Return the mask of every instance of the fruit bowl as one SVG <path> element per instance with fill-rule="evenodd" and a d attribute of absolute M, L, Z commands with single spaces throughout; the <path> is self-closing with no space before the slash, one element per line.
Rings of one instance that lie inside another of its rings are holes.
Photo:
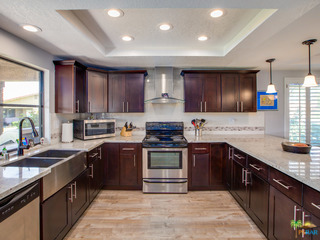
<path fill-rule="evenodd" d="M 284 151 L 295 153 L 303 154 L 307 154 L 309 153 L 311 149 L 311 145 L 309 144 L 302 143 L 296 142 L 282 142 L 281 144 Z"/>

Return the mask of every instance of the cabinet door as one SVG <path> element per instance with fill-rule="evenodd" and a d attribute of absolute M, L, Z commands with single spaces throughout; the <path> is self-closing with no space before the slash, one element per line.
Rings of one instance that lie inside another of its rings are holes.
<path fill-rule="evenodd" d="M 256 112 L 257 110 L 257 106 L 256 91 L 257 93 L 256 84 L 256 74 L 240 74 L 240 111 L 243 112 Z"/>
<path fill-rule="evenodd" d="M 71 212 L 72 224 L 74 224 L 82 214 L 88 206 L 89 204 L 89 191 L 88 187 L 89 183 L 88 176 L 88 169 L 87 169 L 73 181 L 72 181 L 70 185 L 73 185 L 73 195 L 74 193 L 73 201 L 71 205 Z"/>
<path fill-rule="evenodd" d="M 225 173 L 226 173 L 225 169 L 226 165 L 226 144 L 224 143 L 214 143 L 216 144 L 211 144 L 211 186 L 215 188 L 216 189 L 225 189 L 226 184 L 225 180 L 226 178 Z"/>
<path fill-rule="evenodd" d="M 194 187 L 209 187 L 210 185 L 210 156 L 209 152 L 204 154 L 192 154 L 191 171 L 192 176 L 191 177 L 191 186 Z"/>
<path fill-rule="evenodd" d="M 103 182 L 103 164 L 102 159 L 97 157 L 93 162 L 89 164 L 89 177 L 90 181 L 89 182 L 89 188 L 90 194 L 89 192 L 90 201 L 92 201 L 96 196 L 99 192 L 102 186 Z"/>
<path fill-rule="evenodd" d="M 250 183 L 247 187 L 248 191 L 247 198 L 247 211 L 256 224 L 267 237 L 268 223 L 268 217 L 269 195 L 269 183 L 265 181 L 254 174 L 252 173 L 247 177 L 251 179 L 247 181 L 251 182 Z"/>
<path fill-rule="evenodd" d="M 108 186 L 118 186 L 119 184 L 119 144 L 117 143 L 108 143 L 103 145 L 103 149 L 104 169 L 104 184 Z"/>
<path fill-rule="evenodd" d="M 237 74 L 221 74 L 221 111 L 224 112 L 235 112 L 239 111 L 240 107 L 239 96 L 239 75 Z"/>
<path fill-rule="evenodd" d="M 101 112 L 107 112 L 107 93 L 108 95 L 107 86 L 107 74 L 98 72 L 91 71 L 87 71 L 87 111 L 92 113 Z"/>
<path fill-rule="evenodd" d="M 203 86 L 202 75 L 200 74 L 185 74 L 184 78 L 185 94 L 185 112 L 199 112 L 204 111 L 203 100 Z"/>
<path fill-rule="evenodd" d="M 41 221 L 42 237 L 41 239 L 45 240 L 62 239 L 67 233 L 70 229 L 72 225 L 71 218 L 71 214 L 70 207 L 71 209 L 70 194 L 70 188 L 64 187 L 59 191 L 41 204 L 41 215 L 42 213 Z"/>
<path fill-rule="evenodd" d="M 109 74 L 108 77 L 109 77 L 108 82 L 108 112 L 114 112 L 112 113 L 121 112 L 125 112 L 125 100 L 126 102 L 125 95 L 125 82 L 126 75 L 124 74 Z"/>
<path fill-rule="evenodd" d="M 204 102 L 203 111 L 206 112 L 220 112 L 221 110 L 221 93 L 220 78 L 220 74 L 206 74 L 204 75 L 203 84 L 203 96 Z"/>
<path fill-rule="evenodd" d="M 232 160 L 233 152 L 234 148 L 230 146 L 228 146 L 228 156 L 226 162 L 226 185 L 229 190 L 231 189 L 232 175 L 232 164 L 233 158 Z"/>
<path fill-rule="evenodd" d="M 297 204 L 285 195 L 270 185 L 269 213 L 269 227 L 268 238 L 272 240 L 288 240 L 301 239 L 301 235 L 298 234 L 298 229 L 294 230 L 292 226 L 291 228 L 291 223 L 294 219 L 294 213 L 295 205 L 299 209 L 301 209 L 301 206 Z M 301 219 L 301 211 L 296 211 L 296 221 Z"/>
<path fill-rule="evenodd" d="M 247 207 L 246 206 L 246 187 L 244 183 L 243 182 L 245 171 L 244 173 L 245 168 L 235 161 L 233 161 L 232 164 L 233 164 L 232 169 L 233 170 L 232 177 L 232 183 L 231 192 L 234 197 L 243 208 Z"/>
<path fill-rule="evenodd" d="M 136 154 L 120 154 L 120 185 L 123 186 L 136 186 L 138 183 L 138 177 L 137 162 L 137 158 Z"/>
<path fill-rule="evenodd" d="M 125 112 L 144 112 L 144 75 L 142 74 L 126 74 L 125 89 L 125 98 L 126 96 L 125 105 Z"/>

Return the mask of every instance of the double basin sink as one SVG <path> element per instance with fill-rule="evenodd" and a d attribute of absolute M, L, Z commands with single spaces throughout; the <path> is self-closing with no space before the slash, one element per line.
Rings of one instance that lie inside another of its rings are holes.
<path fill-rule="evenodd" d="M 46 151 L 18 161 L 4 165 L 4 167 L 11 167 L 9 166 L 16 167 L 33 167 L 46 168 L 59 162 L 79 152 L 80 151 L 74 150 L 50 150 Z"/>
<path fill-rule="evenodd" d="M 19 160 L 15 162 L 4 165 L 1 167 L 32 167 L 47 168 L 51 166 L 50 173 L 42 178 L 42 202 L 48 198 L 65 186 L 75 178 L 82 172 L 86 169 L 87 165 L 87 159 L 86 152 L 77 150 L 48 150 L 41 153 Z M 68 160 L 60 164 L 56 164 L 56 163 L 64 160 Z"/>

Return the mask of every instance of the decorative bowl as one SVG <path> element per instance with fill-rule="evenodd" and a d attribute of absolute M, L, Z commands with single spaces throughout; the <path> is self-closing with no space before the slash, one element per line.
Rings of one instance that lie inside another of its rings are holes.
<path fill-rule="evenodd" d="M 295 153 L 303 154 L 307 154 L 309 153 L 311 149 L 311 145 L 310 144 L 306 144 L 297 142 L 282 142 L 281 144 L 284 151 Z M 308 146 L 300 146 L 298 145 L 303 145 L 301 144 L 306 145 Z"/>

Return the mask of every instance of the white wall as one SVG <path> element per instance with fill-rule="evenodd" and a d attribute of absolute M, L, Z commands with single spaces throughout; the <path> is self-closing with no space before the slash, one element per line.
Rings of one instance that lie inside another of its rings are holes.
<path fill-rule="evenodd" d="M 304 78 L 308 71 L 307 72 L 307 68 L 305 71 L 285 71 L 275 70 L 272 74 L 273 78 L 272 78 L 278 92 L 278 111 L 264 111 L 265 133 L 268 134 L 281 137 L 285 137 L 284 129 L 285 119 L 284 102 L 285 92 L 285 88 L 284 79 L 288 77 L 297 78 Z M 257 90 L 267 91 L 266 90 L 269 83 L 269 70 L 265 70 L 259 72 L 257 76 Z M 320 76 L 320 72 L 312 71 L 316 76 Z"/>

